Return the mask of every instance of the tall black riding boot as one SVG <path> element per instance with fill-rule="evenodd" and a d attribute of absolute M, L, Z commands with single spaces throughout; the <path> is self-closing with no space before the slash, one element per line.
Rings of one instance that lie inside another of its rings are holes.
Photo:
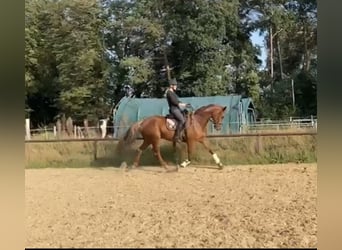
<path fill-rule="evenodd" d="M 181 130 L 180 132 L 180 128 L 181 127 L 177 126 L 174 136 L 173 140 L 175 141 L 173 142 L 181 142 L 180 134 Z"/>

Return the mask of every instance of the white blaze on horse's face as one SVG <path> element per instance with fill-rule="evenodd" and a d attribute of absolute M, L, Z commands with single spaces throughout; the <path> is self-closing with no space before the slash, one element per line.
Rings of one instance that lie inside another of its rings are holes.
<path fill-rule="evenodd" d="M 217 131 L 221 130 L 222 126 L 222 121 L 224 117 L 220 118 L 222 119 L 217 119 L 216 122 L 214 118 L 214 127 Z"/>
<path fill-rule="evenodd" d="M 217 131 L 221 130 L 224 117 L 224 114 L 226 110 L 226 107 L 223 107 L 221 111 L 214 113 L 212 117 L 214 123 L 214 127 Z"/>

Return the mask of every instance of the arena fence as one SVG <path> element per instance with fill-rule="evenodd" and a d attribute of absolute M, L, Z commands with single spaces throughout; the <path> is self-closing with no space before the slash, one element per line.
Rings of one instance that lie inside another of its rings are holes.
<path fill-rule="evenodd" d="M 285 137 L 292 136 L 316 136 L 318 131 L 306 131 L 304 132 L 285 132 L 255 133 L 236 134 L 218 135 L 209 135 L 206 137 L 210 140 L 211 139 L 221 139 L 243 137 L 256 137 L 256 146 L 259 147 L 261 137 L 277 137 L 281 136 Z M 93 153 L 95 161 L 98 157 L 97 156 L 97 147 L 99 142 L 110 141 L 120 141 L 116 138 L 66 138 L 64 139 L 37 139 L 25 140 L 25 143 L 29 144 L 34 143 L 49 143 L 72 142 L 93 142 L 94 149 Z M 137 140 L 141 140 L 142 138 L 137 137 Z"/>

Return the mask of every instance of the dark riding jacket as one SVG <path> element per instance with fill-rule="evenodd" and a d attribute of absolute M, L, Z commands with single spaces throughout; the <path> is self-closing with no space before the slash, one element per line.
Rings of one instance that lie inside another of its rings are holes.
<path fill-rule="evenodd" d="M 179 108 L 179 103 L 181 103 L 178 97 L 175 92 L 169 89 L 168 88 L 166 95 L 167 100 L 169 107 L 169 112 L 174 116 L 177 121 L 178 119 L 177 127 L 176 131 L 175 136 L 179 136 L 179 133 L 184 129 L 186 121 L 184 117 L 180 107 Z"/>
<path fill-rule="evenodd" d="M 178 97 L 174 91 L 168 90 L 167 91 L 166 96 L 170 111 L 171 113 L 171 110 L 175 108 L 180 109 L 178 105 L 179 105 L 180 101 Z"/>

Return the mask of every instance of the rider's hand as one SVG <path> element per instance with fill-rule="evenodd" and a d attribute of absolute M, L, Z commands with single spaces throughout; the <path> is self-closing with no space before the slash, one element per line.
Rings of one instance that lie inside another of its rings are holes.
<path fill-rule="evenodd" d="M 185 103 L 179 103 L 179 106 L 181 109 L 185 109 L 187 104 Z"/>

